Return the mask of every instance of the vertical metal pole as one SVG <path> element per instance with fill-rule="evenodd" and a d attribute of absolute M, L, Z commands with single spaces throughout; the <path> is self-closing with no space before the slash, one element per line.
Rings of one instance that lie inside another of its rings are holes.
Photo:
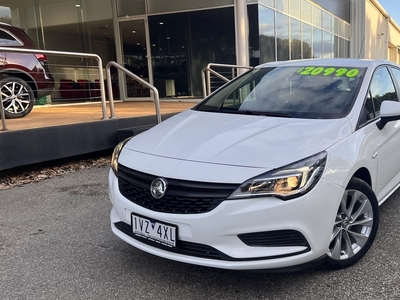
<path fill-rule="evenodd" d="M 116 118 L 115 114 L 114 103 L 112 87 L 112 81 L 110 69 L 113 64 L 111 63 L 113 62 L 109 62 L 106 67 L 106 72 L 108 93 L 108 97 L 110 108 L 110 118 Z"/>
<path fill-rule="evenodd" d="M 250 65 L 249 64 L 248 30 L 247 1 L 245 0 L 235 0 L 234 4 L 235 16 L 235 29 L 236 43 L 237 65 L 246 66 Z M 238 69 L 238 76 L 246 71 L 242 69 Z"/>

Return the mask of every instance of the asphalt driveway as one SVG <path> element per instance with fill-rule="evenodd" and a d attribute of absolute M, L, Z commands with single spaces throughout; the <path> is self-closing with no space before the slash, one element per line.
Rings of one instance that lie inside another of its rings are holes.
<path fill-rule="evenodd" d="M 0 192 L 0 299 L 194 299 L 400 299 L 400 192 L 396 193 L 381 206 L 381 223 L 375 243 L 364 259 L 352 268 L 338 271 L 330 271 L 319 267 L 295 273 L 276 274 L 249 272 L 237 272 L 213 269 L 179 263 L 152 256 L 134 248 L 114 237 L 110 230 L 109 219 L 110 204 L 107 194 L 108 167 L 99 167 L 72 173 L 59 177 L 6 190 Z"/>

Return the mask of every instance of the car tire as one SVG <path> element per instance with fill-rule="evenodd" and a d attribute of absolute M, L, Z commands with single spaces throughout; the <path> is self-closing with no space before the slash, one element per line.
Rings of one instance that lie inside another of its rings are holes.
<path fill-rule="evenodd" d="M 10 119 L 17 118 L 21 118 L 25 116 L 30 113 L 34 105 L 35 99 L 33 91 L 31 87 L 23 80 L 17 77 L 8 76 L 0 80 L 0 89 L 2 97 L 2 103 L 4 110 L 5 118 Z"/>
<path fill-rule="evenodd" d="M 324 266 L 329 268 L 338 269 L 346 268 L 351 266 L 361 259 L 367 252 L 371 246 L 376 235 L 379 223 L 379 206 L 375 194 L 367 183 L 358 178 L 352 178 L 346 189 L 338 209 L 332 232 L 331 239 Z"/>

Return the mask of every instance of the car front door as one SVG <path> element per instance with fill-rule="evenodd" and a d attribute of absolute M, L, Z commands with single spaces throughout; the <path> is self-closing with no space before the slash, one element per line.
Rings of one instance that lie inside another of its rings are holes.
<path fill-rule="evenodd" d="M 373 156 L 377 161 L 376 193 L 379 200 L 385 199 L 385 196 L 397 185 L 400 180 L 400 121 L 393 121 L 386 124 L 382 130 L 376 129 L 375 133 L 376 141 L 376 150 Z M 399 101 L 396 85 L 387 67 L 379 67 L 375 72 L 370 83 L 369 94 L 366 101 L 366 107 L 371 118 L 379 118 L 380 114 L 380 107 L 382 102 L 387 100 L 394 101 Z M 370 124 L 374 126 L 375 124 Z"/>

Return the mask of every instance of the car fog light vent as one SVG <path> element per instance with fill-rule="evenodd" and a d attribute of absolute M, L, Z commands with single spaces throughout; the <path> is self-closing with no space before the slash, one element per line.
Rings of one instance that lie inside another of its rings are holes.
<path fill-rule="evenodd" d="M 282 247 L 297 246 L 301 246 L 309 248 L 309 244 L 305 238 L 300 232 L 293 230 L 279 230 L 277 231 L 269 231 L 252 233 L 242 234 L 238 235 L 239 239 L 244 243 L 249 246 L 256 247 Z"/>

